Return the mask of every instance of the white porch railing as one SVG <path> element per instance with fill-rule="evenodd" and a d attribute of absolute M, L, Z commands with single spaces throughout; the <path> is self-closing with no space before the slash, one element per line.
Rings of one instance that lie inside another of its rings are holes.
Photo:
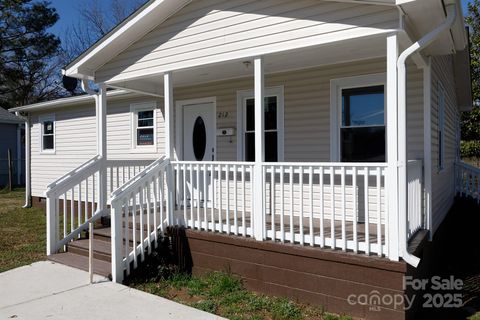
<path fill-rule="evenodd" d="M 465 197 L 470 197 L 480 203 L 480 168 L 475 167 L 470 165 L 463 162 L 456 162 L 456 192 L 458 196 Z"/>
<path fill-rule="evenodd" d="M 138 255 L 143 262 L 146 250 L 149 254 L 153 246 L 157 246 L 159 238 L 159 232 L 163 232 L 171 219 L 169 215 L 171 209 L 167 210 L 168 200 L 168 188 L 170 183 L 168 177 L 170 166 L 169 160 L 162 157 L 151 164 L 121 187 L 112 193 L 111 202 L 111 230 L 112 252 L 112 279 L 122 282 L 124 270 L 129 275 L 132 261 L 134 270 L 138 265 Z"/>
<path fill-rule="evenodd" d="M 408 216 L 407 223 L 408 228 L 407 231 L 407 238 L 409 239 L 419 230 L 425 226 L 424 203 L 423 178 L 423 165 L 421 160 L 410 160 L 408 163 L 408 172 L 407 181 L 408 185 L 407 190 L 407 200 L 408 198 L 407 211 Z"/>
<path fill-rule="evenodd" d="M 246 162 L 206 162 L 172 161 L 172 165 L 176 184 L 176 201 L 178 210 L 176 216 L 180 223 L 193 229 L 213 231 L 245 236 L 253 236 L 252 209 L 252 200 L 254 196 L 253 173 L 253 164 Z"/>
<path fill-rule="evenodd" d="M 269 239 L 305 245 L 325 247 L 333 249 L 360 251 L 367 254 L 374 253 L 380 256 L 386 253 L 386 241 L 388 237 L 388 228 L 384 228 L 387 220 L 385 208 L 385 174 L 387 166 L 382 164 L 309 163 L 277 163 L 263 165 L 263 177 L 265 192 L 265 199 L 264 206 L 266 213 L 264 232 Z"/>
<path fill-rule="evenodd" d="M 87 230 L 89 221 L 93 222 L 107 214 L 107 210 L 100 211 L 100 176 L 104 166 L 107 181 L 105 198 L 114 190 L 122 186 L 147 167 L 154 160 L 108 160 L 104 162 L 99 156 L 95 156 L 77 168 L 69 172 L 51 184 L 47 186 L 46 196 L 47 204 L 47 233 L 48 237 L 47 254 L 49 255 L 57 252 L 70 241 L 80 236 L 81 232 Z M 105 200 L 104 209 L 108 199 Z"/>
<path fill-rule="evenodd" d="M 102 160 L 98 155 L 70 172 L 66 174 L 53 183 L 48 185 L 46 193 L 47 229 L 47 255 L 56 253 L 70 241 L 79 236 L 81 232 L 87 229 L 89 222 L 93 222 L 102 216 L 103 212 L 99 210 L 98 204 L 100 185 L 100 173 L 102 165 Z M 62 238 L 59 234 L 63 234 Z"/>
<path fill-rule="evenodd" d="M 388 164 L 374 163 L 262 163 L 260 169 L 261 179 L 254 179 L 256 164 L 247 162 L 215 162 L 171 161 L 163 157 L 148 165 L 147 161 L 103 161 L 97 156 L 49 186 L 47 193 L 47 204 L 49 227 L 49 253 L 56 252 L 88 227 L 88 223 L 106 214 L 99 209 L 100 175 L 106 174 L 105 190 L 120 186 L 111 195 L 112 278 L 116 281 L 122 281 L 124 275 L 138 266 L 138 259 L 142 259 L 158 244 L 159 238 L 167 226 L 182 225 L 193 229 L 231 234 L 263 240 L 271 240 L 389 257 L 388 246 L 399 244 L 397 239 L 390 239 L 388 207 L 386 198 L 388 185 L 387 176 Z M 408 165 L 408 238 L 424 226 L 422 174 L 422 161 L 410 161 Z M 63 229 L 63 238 L 59 241 L 58 234 Z M 478 196 L 478 176 L 473 180 L 476 184 Z M 263 199 L 256 198 L 258 194 L 264 194 Z"/>

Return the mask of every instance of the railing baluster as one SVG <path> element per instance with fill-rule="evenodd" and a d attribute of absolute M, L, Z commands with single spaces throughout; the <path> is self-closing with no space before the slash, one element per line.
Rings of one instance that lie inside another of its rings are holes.
<path fill-rule="evenodd" d="M 67 235 L 67 227 L 68 223 L 67 218 L 67 192 L 65 192 L 63 196 L 63 237 L 65 238 Z"/>
<path fill-rule="evenodd" d="M 370 253 L 370 243 L 369 226 L 370 222 L 369 215 L 369 168 L 365 166 L 364 171 L 364 184 L 365 192 L 364 190 L 365 198 L 365 206 L 364 204 L 365 210 L 365 252 L 368 256 Z"/>
<path fill-rule="evenodd" d="M 234 195 L 234 200 L 233 198 L 234 204 L 234 234 L 237 235 L 238 235 L 238 209 L 237 194 L 238 190 L 237 181 L 237 165 L 234 165 L 233 167 L 234 181 L 234 189 L 233 187 Z"/>
<path fill-rule="evenodd" d="M 273 164 L 271 167 L 271 197 L 270 201 L 271 205 L 270 212 L 271 210 L 271 226 L 272 240 L 276 240 L 275 216 L 275 201 L 276 197 L 275 192 L 275 168 Z"/>
<path fill-rule="evenodd" d="M 139 219 L 140 229 L 139 233 L 140 245 L 141 250 L 140 253 L 141 257 L 141 261 L 143 262 L 145 258 L 144 251 L 145 251 L 144 244 L 144 194 L 144 186 L 140 186 L 138 190 L 139 196 Z M 136 226 L 133 227 L 136 229 Z"/>
<path fill-rule="evenodd" d="M 303 195 L 304 197 L 303 186 L 304 188 L 303 181 L 303 166 L 299 166 L 299 183 L 300 191 L 299 195 L 300 201 L 299 224 L 300 234 L 300 243 L 303 247 L 304 243 L 304 231 L 303 227 L 304 207 L 303 209 L 304 202 Z"/>
<path fill-rule="evenodd" d="M 200 197 L 200 166 L 197 162 L 196 169 L 196 191 L 197 199 L 196 203 L 197 209 L 197 221 L 198 227 L 194 225 L 194 228 L 201 229 L 200 208 L 201 210 Z"/>
<path fill-rule="evenodd" d="M 382 256 L 382 232 L 381 227 L 382 229 L 381 218 L 381 180 L 380 169 L 378 166 L 376 174 L 377 194 L 377 236 L 378 252 L 378 256 Z M 418 193 L 422 192 L 419 188 Z M 418 212 L 419 218 L 420 216 L 420 212 Z"/>
<path fill-rule="evenodd" d="M 158 209 L 157 211 L 158 198 L 157 189 L 158 177 L 159 176 L 155 175 L 152 180 L 153 188 L 153 194 L 152 192 L 153 198 L 153 225 L 155 248 L 159 247 L 158 246 L 158 222 L 157 215 Z M 181 172 L 177 171 L 177 175 Z"/>
<path fill-rule="evenodd" d="M 82 187 L 82 183 L 81 181 L 78 185 L 78 194 L 77 207 L 78 211 L 77 215 L 78 225 L 79 227 L 82 223 L 82 206 L 81 208 L 82 202 L 82 190 L 81 192 Z M 78 236 L 80 239 L 80 234 Z"/>
<path fill-rule="evenodd" d="M 218 165 L 218 171 L 219 189 L 219 209 L 218 213 L 219 223 L 219 231 L 222 232 L 223 232 L 222 210 L 222 172 L 221 165 Z"/>
<path fill-rule="evenodd" d="M 124 200 L 123 203 L 123 214 L 124 212 L 123 221 L 123 227 L 125 238 L 124 252 L 126 260 L 126 270 L 128 276 L 130 273 L 130 262 L 129 255 L 130 251 L 129 230 L 129 218 L 130 214 L 129 201 Z M 135 242 L 134 245 L 135 247 Z"/>
<path fill-rule="evenodd" d="M 353 198 L 353 232 L 354 252 L 357 253 L 358 251 L 358 233 L 357 229 L 358 221 L 358 212 L 357 191 L 357 169 L 356 167 L 352 167 L 352 176 Z"/>
<path fill-rule="evenodd" d="M 192 228 L 195 228 L 194 217 L 194 196 L 193 177 L 193 164 L 190 164 L 189 168 L 190 182 L 189 194 L 190 196 L 190 225 L 188 225 Z"/>
<path fill-rule="evenodd" d="M 285 241 L 285 210 L 284 212 L 285 207 L 284 186 L 284 166 L 280 164 L 280 200 L 281 198 L 280 207 L 280 224 L 281 242 L 284 243 Z"/>
<path fill-rule="evenodd" d="M 335 201 L 335 169 L 332 165 L 330 168 L 330 178 L 331 198 L 331 217 L 330 221 L 331 237 L 331 248 L 334 249 L 336 248 L 335 231 Z"/>
<path fill-rule="evenodd" d="M 182 198 L 183 204 L 184 222 L 185 226 L 188 226 L 187 209 L 187 182 L 186 184 L 187 167 L 185 163 L 183 166 L 182 178 L 183 180 L 183 193 L 182 191 L 183 200 Z"/>
<path fill-rule="evenodd" d="M 241 175 L 242 182 L 242 203 L 243 201 L 242 208 L 242 222 L 243 232 L 243 236 L 245 236 L 247 235 L 246 224 L 246 194 L 245 189 L 246 185 L 245 178 L 245 166 L 243 165 L 241 166 L 242 170 L 242 177 Z"/>
<path fill-rule="evenodd" d="M 324 171 L 322 166 L 320 166 L 319 169 L 319 177 L 320 197 L 319 196 L 320 204 L 320 219 L 319 223 L 320 229 L 320 246 L 322 249 L 325 245 L 325 241 L 324 219 L 324 203 L 325 199 L 324 194 Z"/>
<path fill-rule="evenodd" d="M 162 233 L 164 233 L 164 223 L 165 219 L 164 212 L 164 204 L 163 206 L 164 200 L 164 181 L 165 171 L 161 171 L 159 174 L 159 193 L 160 213 L 160 222 Z M 187 223 L 186 220 L 185 223 Z"/>
<path fill-rule="evenodd" d="M 203 211 L 204 215 L 203 220 L 204 225 L 203 230 L 208 230 L 208 226 L 207 209 L 208 199 L 207 180 L 207 168 L 206 164 L 203 164 Z"/>
<path fill-rule="evenodd" d="M 226 176 L 226 218 L 227 234 L 230 234 L 231 232 L 230 221 L 230 166 L 227 164 L 225 168 Z"/>
<path fill-rule="evenodd" d="M 342 166 L 341 171 L 341 187 L 342 207 L 342 251 L 346 251 L 347 247 L 346 226 L 346 199 L 345 172 L 345 168 L 346 167 Z"/>
<path fill-rule="evenodd" d="M 85 212 L 85 217 L 84 222 L 86 222 L 88 220 L 89 216 L 89 210 L 88 206 L 89 202 L 89 196 L 88 187 L 89 181 L 88 176 L 85 181 L 85 206 L 84 204 Z"/>
<path fill-rule="evenodd" d="M 212 192 L 211 199 L 211 221 L 212 225 L 211 229 L 212 231 L 216 231 L 216 226 L 214 214 L 215 212 L 215 201 L 216 197 L 215 180 L 215 174 L 214 165 L 212 164 L 210 165 L 211 185 Z"/>
<path fill-rule="evenodd" d="M 314 235 L 313 214 L 313 179 L 314 173 L 313 168 L 311 165 L 309 168 L 309 199 L 310 207 L 309 224 L 310 244 L 312 246 L 314 246 Z"/>
<path fill-rule="evenodd" d="M 148 254 L 152 253 L 151 252 L 151 217 L 150 219 L 151 211 L 151 191 L 150 187 L 151 181 L 147 181 L 146 186 L 146 192 L 147 212 L 147 239 L 148 243 L 147 246 Z"/>
<path fill-rule="evenodd" d="M 136 208 L 136 200 L 137 196 L 136 191 L 129 196 L 132 200 L 132 230 L 133 250 L 133 255 L 134 269 L 136 269 L 138 265 L 137 243 L 136 220 L 137 211 Z M 129 222 L 128 228 L 130 228 L 130 224 Z"/>
<path fill-rule="evenodd" d="M 293 166 L 290 166 L 290 174 L 289 178 L 290 188 L 290 241 L 292 244 L 295 242 L 294 227 L 294 218 L 293 220 L 294 212 L 294 190 L 293 192 L 294 183 L 293 185 L 294 170 Z"/>
<path fill-rule="evenodd" d="M 70 232 L 73 232 L 75 228 L 74 227 L 75 220 L 74 215 L 74 201 L 75 197 L 74 193 L 75 191 L 75 187 L 72 187 L 71 191 L 70 208 L 70 224 L 71 228 Z"/>

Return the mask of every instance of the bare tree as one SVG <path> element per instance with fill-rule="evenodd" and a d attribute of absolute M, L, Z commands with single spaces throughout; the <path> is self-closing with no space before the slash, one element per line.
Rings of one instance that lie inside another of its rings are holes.
<path fill-rule="evenodd" d="M 63 51 L 62 57 L 65 63 L 69 62 L 86 50 L 95 42 L 109 32 L 113 28 L 120 23 L 133 12 L 146 2 L 146 0 L 111 0 L 110 2 L 99 0 L 90 0 L 77 7 L 80 21 L 72 25 L 65 30 L 62 43 Z"/>

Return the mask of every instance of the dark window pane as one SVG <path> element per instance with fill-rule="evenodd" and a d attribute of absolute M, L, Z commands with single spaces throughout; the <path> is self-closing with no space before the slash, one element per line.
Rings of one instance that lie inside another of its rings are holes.
<path fill-rule="evenodd" d="M 139 119 L 138 123 L 138 127 L 145 127 L 150 126 L 150 127 L 154 125 L 153 119 L 141 120 Z"/>
<path fill-rule="evenodd" d="M 245 133 L 245 161 L 255 161 L 255 134 L 253 133 Z"/>
<path fill-rule="evenodd" d="M 342 91 L 342 126 L 359 126 L 380 125 L 384 125 L 384 86 L 377 86 L 375 87 L 371 87 L 350 89 Z"/>
<path fill-rule="evenodd" d="M 152 129 L 138 129 L 137 132 L 137 145 L 139 146 L 150 145 L 154 145 L 154 130 Z"/>
<path fill-rule="evenodd" d="M 204 157 L 206 149 L 206 128 L 204 122 L 204 120 L 199 116 L 195 121 L 193 130 L 192 139 L 194 155 L 197 161 L 202 161 Z"/>
<path fill-rule="evenodd" d="M 149 118 L 153 119 L 153 110 L 148 110 L 150 111 L 142 111 L 138 112 L 138 119 L 149 119 Z"/>
<path fill-rule="evenodd" d="M 265 100 L 265 117 L 264 122 L 265 130 L 273 130 L 277 129 L 277 99 L 274 95 L 273 97 L 266 97 Z"/>
<path fill-rule="evenodd" d="M 46 121 L 43 123 L 44 127 L 44 132 L 42 133 L 47 134 L 53 134 L 54 132 L 54 128 L 53 121 Z"/>
<path fill-rule="evenodd" d="M 254 115 L 254 99 L 247 99 L 246 102 L 246 129 L 247 131 L 251 131 L 255 130 Z"/>
<path fill-rule="evenodd" d="M 341 148 L 342 162 L 385 162 L 385 127 L 352 128 L 345 128 L 341 129 Z"/>
<path fill-rule="evenodd" d="M 265 162 L 278 162 L 278 145 L 277 132 L 265 132 Z M 245 161 L 255 161 L 255 133 L 245 133 Z"/>
<path fill-rule="evenodd" d="M 43 150 L 53 150 L 54 148 L 54 136 L 52 135 L 48 135 L 50 136 L 43 136 Z"/>
<path fill-rule="evenodd" d="M 268 162 L 277 162 L 278 160 L 278 155 L 277 148 L 278 150 L 277 136 L 277 132 L 266 132 L 265 135 L 265 161 Z"/>

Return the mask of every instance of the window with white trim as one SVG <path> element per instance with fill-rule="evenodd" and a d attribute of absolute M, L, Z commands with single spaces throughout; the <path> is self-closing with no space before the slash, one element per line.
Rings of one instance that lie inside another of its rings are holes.
<path fill-rule="evenodd" d="M 386 74 L 372 74 L 331 80 L 331 160 L 346 162 L 386 162 L 386 129 L 385 88 Z"/>
<path fill-rule="evenodd" d="M 131 105 L 132 119 L 132 145 L 133 149 L 144 151 L 154 151 L 156 144 L 156 103 L 145 103 L 141 104 L 135 104 Z"/>
<path fill-rule="evenodd" d="M 267 88 L 264 100 L 264 143 L 265 153 L 264 157 L 266 162 L 275 162 L 283 160 L 283 88 Z M 253 91 L 246 91 L 238 93 L 242 112 L 238 113 L 242 116 L 238 139 L 241 148 L 242 156 L 238 160 L 251 161 L 255 161 L 255 101 Z"/>
<path fill-rule="evenodd" d="M 446 104 L 445 97 L 445 90 L 442 84 L 439 81 L 438 86 L 438 159 L 437 166 L 438 170 L 442 170 L 444 167 L 445 139 L 445 102 Z"/>
<path fill-rule="evenodd" d="M 56 132 L 55 123 L 55 115 L 46 115 L 39 117 L 39 121 L 41 126 L 41 135 L 40 139 L 41 151 L 43 153 L 51 153 L 55 152 L 55 130 Z"/>

